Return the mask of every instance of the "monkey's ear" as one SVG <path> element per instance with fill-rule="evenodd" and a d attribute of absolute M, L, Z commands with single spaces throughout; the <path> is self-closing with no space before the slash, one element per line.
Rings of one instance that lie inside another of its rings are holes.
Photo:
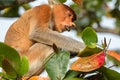
<path fill-rule="evenodd" d="M 55 46 L 57 45 L 53 43 L 53 49 L 55 53 L 58 53 L 59 50 L 57 46 Z"/>

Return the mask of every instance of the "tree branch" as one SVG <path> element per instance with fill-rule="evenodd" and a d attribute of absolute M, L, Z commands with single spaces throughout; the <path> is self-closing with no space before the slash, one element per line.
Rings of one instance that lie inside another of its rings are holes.
<path fill-rule="evenodd" d="M 110 33 L 118 35 L 120 35 L 120 31 L 117 29 L 112 29 L 106 28 L 98 27 L 94 29 L 98 32 Z"/>
<path fill-rule="evenodd" d="M 18 5 L 24 4 L 32 1 L 36 1 L 34 0 L 16 0 L 11 3 L 6 5 L 5 1 L 1 6 L 0 4 L 0 10 L 1 10 L 8 7 L 12 7 Z"/>
<path fill-rule="evenodd" d="M 27 3 L 35 0 L 17 0 L 17 4 L 22 4 Z"/>

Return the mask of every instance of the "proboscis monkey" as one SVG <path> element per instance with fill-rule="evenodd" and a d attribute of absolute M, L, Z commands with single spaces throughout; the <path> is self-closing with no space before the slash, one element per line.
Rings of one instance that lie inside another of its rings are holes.
<path fill-rule="evenodd" d="M 76 18 L 76 16 L 73 10 L 66 5 L 62 4 L 55 4 L 51 6 L 47 4 L 42 4 L 44 5 L 37 6 L 25 12 L 16 22 L 12 24 L 7 33 L 5 39 L 5 43 L 11 46 L 17 50 L 20 54 L 22 57 L 22 55 L 26 55 L 28 57 L 30 66 L 29 72 L 25 75 L 30 76 L 36 74 L 38 74 L 43 70 L 44 64 L 45 59 L 54 51 L 52 48 L 53 43 L 57 45 L 58 48 L 61 48 L 68 51 L 77 52 L 78 52 L 85 48 L 84 44 L 71 38 L 65 36 L 60 34 L 60 32 L 67 30 L 69 31 L 71 28 L 75 27 L 75 24 L 73 22 Z"/>

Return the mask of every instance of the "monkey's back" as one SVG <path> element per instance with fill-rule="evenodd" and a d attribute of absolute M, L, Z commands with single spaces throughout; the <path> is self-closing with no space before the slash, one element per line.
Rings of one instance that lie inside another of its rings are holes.
<path fill-rule="evenodd" d="M 50 17 L 51 10 L 49 5 L 45 4 L 42 5 L 40 5 L 35 7 L 31 9 L 26 11 L 18 20 L 11 25 L 7 32 L 5 39 L 5 43 L 11 46 L 16 49 L 22 53 L 26 52 L 34 43 L 34 41 L 29 38 L 30 33 L 31 34 L 35 27 L 42 25 L 44 25 L 41 27 L 47 26 L 45 25 L 49 25 L 44 23 L 49 22 L 49 18 L 47 17 Z"/>
<path fill-rule="evenodd" d="M 30 15 L 28 15 L 25 13 L 24 12 L 23 16 L 22 16 L 16 21 L 11 25 L 7 32 L 5 39 L 5 43 L 11 46 L 21 52 L 24 52 L 28 50 L 29 48 L 33 43 L 29 38 L 28 34 L 29 34 L 30 25 L 29 21 L 30 17 Z"/>

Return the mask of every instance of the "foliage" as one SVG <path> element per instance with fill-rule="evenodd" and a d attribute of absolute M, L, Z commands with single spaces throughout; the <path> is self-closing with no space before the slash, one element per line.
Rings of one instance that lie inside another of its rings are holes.
<path fill-rule="evenodd" d="M 97 32 L 106 32 L 115 34 L 119 35 L 120 27 L 119 29 L 120 25 L 119 27 L 120 23 L 120 19 L 119 21 L 120 15 L 119 17 L 120 11 L 119 7 L 120 5 L 120 0 L 92 0 L 94 1 L 88 0 L 75 0 L 78 1 L 82 1 L 83 3 L 81 7 L 78 5 L 74 3 L 69 5 L 71 6 L 70 7 L 76 12 L 77 16 L 77 22 L 76 20 L 78 34 L 81 34 L 78 32 L 80 32 L 85 28 L 89 26 L 94 28 Z M 104 28 L 107 26 L 101 25 L 102 19 L 104 17 L 106 17 L 110 19 L 115 19 L 115 25 L 114 29 Z M 114 6 L 113 8 L 109 8 L 111 7 L 107 4 L 110 2 L 112 2 Z M 115 1 L 115 5 L 114 3 Z"/>
<path fill-rule="evenodd" d="M 71 70 L 73 70 L 85 72 L 89 72 L 99 68 L 102 66 L 103 66 L 103 65 L 105 61 L 105 53 L 103 51 L 97 54 L 91 55 L 93 56 L 84 57 L 80 58 L 71 65 Z"/>
<path fill-rule="evenodd" d="M 120 64 L 120 54 L 114 51 L 108 51 L 107 54 L 108 52 L 107 58 L 108 56 L 108 60 L 112 61 L 116 66 L 117 67 L 118 66 L 119 68 Z"/>
<path fill-rule="evenodd" d="M 0 76 L 4 77 L 2 78 L 5 79 L 10 79 L 15 80 L 20 77 L 21 77 L 28 71 L 29 67 L 28 61 L 27 57 L 23 56 L 21 59 L 19 53 L 14 49 L 7 45 L 1 42 L 0 43 L 0 58 L 1 56 L 0 63 L 0 67 L 6 72 L 4 73 L 5 72 L 2 73 L 1 71 Z"/>
<path fill-rule="evenodd" d="M 74 10 L 77 15 L 77 20 L 75 22 L 77 26 L 77 30 L 79 35 L 81 31 L 85 28 L 89 26 L 89 27 L 93 27 L 97 32 L 106 32 L 115 34 L 120 35 L 119 33 L 120 31 L 119 24 L 120 26 L 120 19 L 119 21 L 120 15 L 119 17 L 120 12 L 119 8 L 120 4 L 120 0 L 92 0 L 94 1 L 88 0 L 72 0 L 73 2 L 74 3 L 69 3 L 69 6 Z M 21 7 L 26 10 L 31 8 L 32 7 L 28 4 L 23 4 L 31 1 L 35 1 L 33 0 L 5 0 L 7 1 L 1 0 L 0 3 L 0 16 L 5 17 L 18 17 L 20 16 L 19 11 Z M 105 27 L 107 26 L 101 25 L 102 19 L 104 17 L 106 17 L 110 19 L 115 19 L 115 25 L 114 29 L 106 28 Z M 54 0 L 55 3 L 64 3 L 70 0 Z M 113 2 L 114 7 L 112 9 L 108 4 L 109 2 Z"/>
<path fill-rule="evenodd" d="M 119 61 L 120 57 L 120 56 L 117 52 L 108 50 L 107 49 L 108 46 L 105 41 L 106 41 L 105 39 L 101 46 L 103 47 L 98 47 L 96 40 L 95 42 L 95 47 L 91 48 L 88 47 L 90 45 L 85 45 L 88 46 L 82 51 L 82 56 L 86 56 L 82 58 L 80 54 L 78 58 L 80 58 L 75 61 L 70 65 L 70 69 L 66 72 L 66 69 L 65 69 L 68 63 L 68 59 L 69 60 L 67 57 L 67 60 L 64 60 L 64 58 L 68 56 L 69 57 L 70 56 L 63 53 L 65 53 L 64 51 L 60 51 L 56 52 L 56 54 L 50 59 L 46 65 L 46 69 L 48 73 L 51 80 L 109 80 L 113 79 L 118 80 L 120 79 L 120 73 L 117 72 L 109 68 L 112 68 L 110 67 L 104 67 L 107 63 L 105 65 L 106 59 L 104 59 L 109 57 L 105 55 L 109 55 Z M 85 38 L 83 39 L 87 39 L 87 43 L 88 42 L 94 42 L 94 38 L 96 39 L 96 35 L 94 34 L 96 34 L 93 29 L 89 27 L 89 28 L 84 29 L 84 32 L 83 30 L 82 34 L 86 34 L 82 36 Z M 91 37 L 88 38 L 86 35 L 88 35 L 88 34 L 93 35 L 91 40 Z M 61 77 L 61 71 L 65 72 L 64 73 L 63 77 L 65 78 Z M 86 33 L 86 31 L 90 31 L 92 33 Z M 85 42 L 86 44 L 86 40 L 82 40 Z M 59 56 L 61 55 L 66 55 L 64 56 Z M 92 40 L 93 38 L 93 41 Z M 105 46 L 102 46 L 103 45 Z M 96 51 L 93 51 L 94 50 Z"/>
<path fill-rule="evenodd" d="M 99 70 L 102 74 L 103 78 L 103 80 L 114 80 L 112 79 L 117 80 L 119 80 L 120 78 L 119 74 L 120 76 L 120 73 L 119 73 L 115 71 L 105 67 L 101 67 Z"/>
<path fill-rule="evenodd" d="M 19 17 L 20 16 L 19 12 L 20 8 L 24 8 L 22 9 L 27 10 L 31 8 L 32 7 L 28 4 L 22 4 L 18 1 L 20 0 L 0 0 L 0 14 L 1 12 L 0 16 L 5 17 Z M 24 1 L 23 0 L 23 2 L 24 2 Z M 26 2 L 27 2 L 27 1 L 26 0 Z M 16 5 L 15 6 L 15 4 L 16 4 Z M 20 4 L 22 5 L 19 5 Z"/>
<path fill-rule="evenodd" d="M 82 38 L 85 44 L 86 44 L 86 48 L 78 54 L 78 58 L 80 59 L 74 61 L 70 66 L 70 70 L 68 67 L 69 60 L 70 55 L 68 52 L 59 50 L 55 51 L 55 55 L 46 63 L 45 68 L 51 80 L 119 80 L 120 78 L 120 73 L 111 69 L 111 67 L 105 67 L 107 63 L 106 60 L 107 59 L 113 61 L 114 63 L 113 67 L 117 65 L 117 67 L 120 67 L 120 54 L 114 51 L 107 50 L 108 45 L 106 44 L 106 40 L 103 41 L 102 45 L 98 45 L 98 38 L 96 33 L 93 29 L 93 28 L 97 31 L 105 31 L 119 35 L 120 29 L 120 19 L 119 21 L 120 15 L 120 10 L 119 8 L 120 4 L 120 0 L 116 0 L 113 9 L 110 9 L 110 8 L 107 3 L 113 0 L 92 0 L 94 1 L 88 0 L 73 0 L 73 3 L 70 4 L 70 7 L 74 10 L 77 15 L 77 20 L 75 23 L 77 24 L 78 30 L 77 28 L 78 32 L 84 31 L 83 32 L 79 34 L 82 35 Z M 0 76 L 2 76 L 3 80 L 7 79 L 11 80 L 15 80 L 23 76 L 28 70 L 29 66 L 28 62 L 27 57 L 24 56 L 21 58 L 16 50 L 3 43 L 0 43 L 0 65 L 6 73 L 0 72 Z M 16 17 L 20 16 L 19 13 L 19 9 L 21 6 L 26 10 L 30 8 L 30 5 L 28 4 L 19 4 L 14 6 L 10 6 L 16 1 L 20 1 L 18 0 L 6 0 L 6 2 L 3 0 L 0 1 L 0 6 L 1 12 L 0 16 L 9 17 Z M 104 15 L 104 17 L 114 18 L 116 22 L 115 23 L 116 27 L 111 31 L 110 29 L 104 28 L 102 27 L 105 27 L 100 24 Z M 68 0 L 54 0 L 55 2 L 60 3 L 64 3 Z M 32 76 L 31 80 L 38 79 L 40 78 Z M 48 78 L 43 78 L 46 79 L 48 80 Z"/>
<path fill-rule="evenodd" d="M 16 1 L 14 0 L 1 0 L 0 3 L 0 7 L 4 6 L 8 6 L 14 3 Z"/>
<path fill-rule="evenodd" d="M 82 32 L 82 36 L 81 36 L 86 45 L 91 48 L 95 48 L 96 46 L 97 41 L 98 42 L 97 34 L 96 33 L 92 28 L 89 27 L 87 28 Z"/>
<path fill-rule="evenodd" d="M 67 70 L 69 60 L 70 56 L 71 55 L 67 52 L 63 51 L 59 51 L 56 53 L 55 54 L 47 63 L 45 67 L 48 74 L 52 80 L 63 80 L 64 77 Z"/>
<path fill-rule="evenodd" d="M 120 73 L 116 72 L 117 71 L 112 70 L 108 67 L 103 67 L 106 65 L 105 62 L 105 58 L 107 58 L 106 54 L 109 55 L 115 59 L 119 62 L 120 56 L 117 52 L 108 50 L 107 49 L 106 47 L 108 47 L 107 45 L 105 41 L 106 41 L 105 39 L 101 46 L 104 45 L 106 45 L 101 48 L 101 47 L 99 48 L 96 41 L 95 42 L 95 47 L 93 47 L 89 48 L 89 45 L 85 45 L 87 46 L 80 54 L 78 58 L 80 59 L 74 61 L 70 66 L 70 70 L 68 67 L 68 64 L 70 60 L 70 53 L 57 49 L 57 48 L 54 43 L 54 45 L 53 47 L 55 51 L 54 55 L 49 59 L 45 66 L 45 68 L 51 80 L 109 80 L 111 79 L 118 80 L 120 79 L 119 74 L 120 76 Z M 2 80 L 7 79 L 15 80 L 20 78 L 25 74 L 27 73 L 29 66 L 28 62 L 27 57 L 23 56 L 21 59 L 17 51 L 9 46 L 3 43 L 0 43 L 0 65 L 2 68 L 6 73 L 2 72 L 0 72 L 0 76 L 2 76 Z M 94 42 L 94 38 L 95 40 L 97 38 L 95 34 L 96 34 L 94 30 L 90 27 L 85 29 L 84 30 L 82 33 L 84 38 L 83 40 L 85 44 L 87 39 L 87 42 Z M 44 78 L 36 76 L 33 76 L 29 79 L 31 80 L 35 80 L 33 79 L 39 80 L 43 79 L 45 80 L 49 80 L 49 78 Z M 87 36 L 85 36 L 89 34 L 92 35 L 93 40 L 90 36 L 89 39 Z M 86 57 L 81 57 L 81 55 L 84 56 Z M 87 34 L 86 31 L 89 31 Z M 25 80 L 27 79 L 23 79 L 21 80 Z M 96 51 L 91 51 L 94 50 Z"/>

